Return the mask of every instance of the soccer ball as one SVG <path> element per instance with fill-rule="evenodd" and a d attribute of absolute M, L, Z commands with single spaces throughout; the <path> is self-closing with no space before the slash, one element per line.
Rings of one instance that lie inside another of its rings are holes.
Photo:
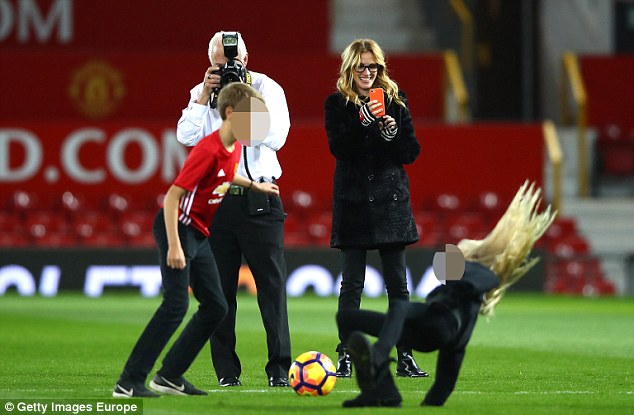
<path fill-rule="evenodd" d="M 299 395 L 317 396 L 326 395 L 334 388 L 336 381 L 336 369 L 330 358 L 325 354 L 315 351 L 310 351 L 300 354 L 294 361 L 289 370 L 289 378 L 290 384 L 293 389 Z"/>

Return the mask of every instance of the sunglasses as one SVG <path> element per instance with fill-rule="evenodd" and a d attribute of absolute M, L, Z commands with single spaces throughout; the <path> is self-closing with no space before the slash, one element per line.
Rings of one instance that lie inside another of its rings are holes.
<path fill-rule="evenodd" d="M 366 65 L 362 64 L 357 65 L 354 69 L 357 73 L 363 73 L 367 68 L 371 74 L 376 73 L 381 66 L 382 65 L 374 64 Z"/>

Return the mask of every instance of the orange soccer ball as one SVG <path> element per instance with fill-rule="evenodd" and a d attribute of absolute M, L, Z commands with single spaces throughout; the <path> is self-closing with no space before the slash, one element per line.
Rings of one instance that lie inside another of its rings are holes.
<path fill-rule="evenodd" d="M 311 351 L 300 354 L 294 361 L 289 370 L 289 381 L 293 389 L 298 395 L 317 396 L 321 396 L 326 395 L 331 392 L 335 385 L 336 381 L 336 369 L 330 358 L 325 354 L 315 351 Z"/>

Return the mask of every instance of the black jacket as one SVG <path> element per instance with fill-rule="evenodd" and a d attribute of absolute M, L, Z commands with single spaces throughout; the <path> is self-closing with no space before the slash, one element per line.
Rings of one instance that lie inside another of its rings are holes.
<path fill-rule="evenodd" d="M 418 235 L 412 213 L 410 202 L 409 179 L 402 165 L 414 162 L 421 150 L 416 138 L 411 116 L 407 108 L 386 99 L 386 112 L 396 120 L 399 132 L 390 142 L 381 137 L 376 123 L 364 128 L 359 119 L 359 106 L 347 101 L 339 92 L 329 96 L 325 102 L 325 125 L 330 151 L 337 158 L 334 178 L 332 231 L 330 245 L 335 248 L 350 247 L 372 249 L 387 245 L 407 245 L 418 241 Z M 401 98 L 405 99 L 404 94 L 400 93 Z"/>

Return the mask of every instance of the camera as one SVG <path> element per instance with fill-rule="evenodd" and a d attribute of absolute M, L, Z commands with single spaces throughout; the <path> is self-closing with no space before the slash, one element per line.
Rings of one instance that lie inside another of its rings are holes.
<path fill-rule="evenodd" d="M 238 55 L 238 48 L 239 32 L 222 33 L 222 43 L 224 51 L 224 54 L 227 59 L 226 63 L 213 73 L 220 75 L 221 79 L 219 88 L 215 88 L 211 91 L 214 93 L 213 99 L 210 103 L 211 108 L 215 108 L 217 105 L 217 98 L 221 88 L 233 82 L 240 82 L 244 83 L 246 80 L 246 70 L 243 64 L 239 61 L 235 59 Z"/>

